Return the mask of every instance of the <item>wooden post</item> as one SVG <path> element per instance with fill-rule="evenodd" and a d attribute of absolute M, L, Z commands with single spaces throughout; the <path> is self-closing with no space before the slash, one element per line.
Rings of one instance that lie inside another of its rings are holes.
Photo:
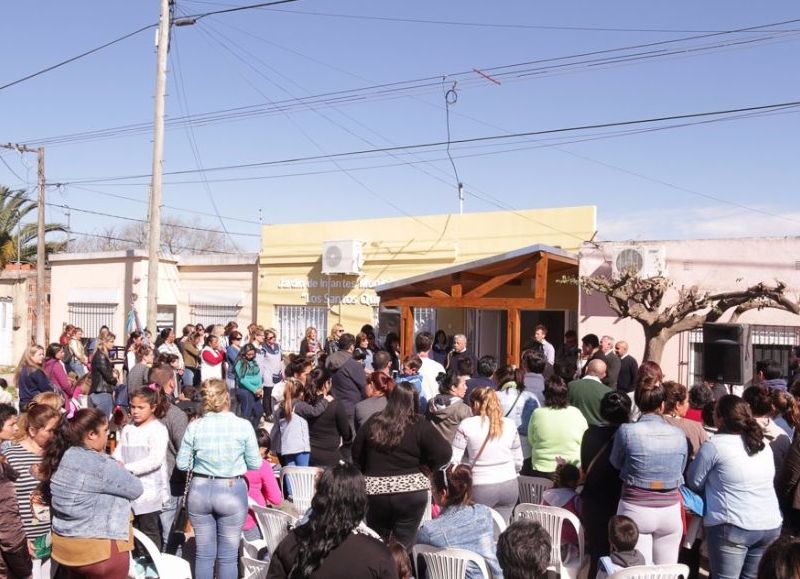
<path fill-rule="evenodd" d="M 518 365 L 521 346 L 521 325 L 520 310 L 517 308 L 509 308 L 507 311 L 507 354 L 506 358 L 507 364 Z"/>
<path fill-rule="evenodd" d="M 403 360 L 412 353 L 413 349 L 414 335 L 414 312 L 412 307 L 404 304 L 401 309 L 401 360 Z"/>

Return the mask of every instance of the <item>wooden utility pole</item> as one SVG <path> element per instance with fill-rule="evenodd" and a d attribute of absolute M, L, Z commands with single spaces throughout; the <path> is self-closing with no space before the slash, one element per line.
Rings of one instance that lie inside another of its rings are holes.
<path fill-rule="evenodd" d="M 153 333 L 157 332 L 157 310 L 159 267 L 162 187 L 164 125 L 166 78 L 169 44 L 169 35 L 171 23 L 171 8 L 172 0 L 160 0 L 161 7 L 157 46 L 157 68 L 156 72 L 152 172 L 149 205 L 147 312 L 146 325 Z"/>
<path fill-rule="evenodd" d="M 45 252 L 45 172 L 44 146 L 37 149 L 38 161 L 38 195 L 37 228 L 37 278 L 35 311 L 36 315 L 36 343 L 46 347 L 48 343 L 45 333 Z"/>

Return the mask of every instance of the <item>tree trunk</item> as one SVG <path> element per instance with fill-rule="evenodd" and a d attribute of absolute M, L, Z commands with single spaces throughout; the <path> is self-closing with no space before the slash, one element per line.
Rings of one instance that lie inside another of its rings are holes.
<path fill-rule="evenodd" d="M 645 327 L 645 348 L 642 362 L 643 361 L 652 361 L 658 363 L 660 366 L 664 348 L 669 338 L 663 332 L 654 332 Z"/>

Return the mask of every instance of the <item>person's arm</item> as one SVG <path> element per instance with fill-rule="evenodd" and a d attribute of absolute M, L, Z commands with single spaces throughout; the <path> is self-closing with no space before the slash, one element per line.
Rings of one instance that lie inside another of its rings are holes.
<path fill-rule="evenodd" d="M 338 432 L 342 439 L 343 444 L 348 444 L 352 442 L 354 435 L 350 423 L 343 405 L 337 402 L 335 412 L 335 419 Z"/>
<path fill-rule="evenodd" d="M 176 467 L 182 471 L 188 471 L 191 465 L 194 448 L 195 431 L 197 428 L 194 424 L 199 424 L 199 422 L 195 422 L 188 426 L 185 432 L 176 457 Z"/>
<path fill-rule="evenodd" d="M 112 460 L 103 460 L 103 492 L 111 495 L 125 498 L 131 500 L 137 499 L 143 492 L 143 484 L 139 478 Z"/>
<path fill-rule="evenodd" d="M 686 480 L 686 485 L 691 489 L 699 494 L 702 494 L 709 474 L 713 469 L 717 461 L 717 452 L 716 448 L 713 444 L 707 443 L 702 445 L 696 457 L 688 469 Z"/>
<path fill-rule="evenodd" d="M 53 390 L 50 381 L 42 370 L 38 369 L 31 374 L 30 378 L 33 385 L 33 390 L 39 393 L 52 392 Z"/>
<path fill-rule="evenodd" d="M 104 353 L 99 350 L 95 354 L 92 361 L 93 368 L 97 369 L 104 381 L 113 386 L 117 385 L 117 379 L 113 372 L 111 361 Z"/>
<path fill-rule="evenodd" d="M 283 497 L 272 469 L 271 463 L 267 460 L 263 460 L 260 472 L 262 483 L 261 488 L 262 494 L 268 504 L 278 505 L 282 502 Z"/>
<path fill-rule="evenodd" d="M 248 470 L 255 470 L 259 469 L 263 461 L 262 457 L 261 457 L 255 435 L 255 431 L 251 428 L 247 428 L 244 444 L 244 459 Z"/>
<path fill-rule="evenodd" d="M 779 475 L 776 485 L 779 497 L 784 500 L 791 500 L 792 494 L 800 481 L 800 437 L 795 437 L 790 447 L 785 459 L 784 466 Z"/>
<path fill-rule="evenodd" d="M 612 450 L 609 456 L 609 461 L 617 470 L 621 470 L 624 463 L 627 452 L 627 445 L 626 430 L 623 424 L 617 431 L 614 436 L 614 441 Z"/>
<path fill-rule="evenodd" d="M 208 349 L 204 349 L 202 353 L 202 360 L 206 363 L 213 366 L 220 364 L 223 360 L 223 354 L 219 351 Z"/>
<path fill-rule="evenodd" d="M 312 405 L 300 400 L 295 400 L 293 406 L 293 411 L 303 418 L 312 418 L 320 416 L 327 409 L 328 401 L 323 397 L 321 397 Z"/>
<path fill-rule="evenodd" d="M 187 428 L 188 426 L 188 418 L 185 412 L 170 403 L 170 410 L 174 409 L 178 412 L 172 411 L 167 414 L 169 418 L 171 428 L 168 429 L 169 438 L 171 443 L 175 449 L 179 449 Z"/>
<path fill-rule="evenodd" d="M 366 455 L 367 439 L 370 421 L 368 420 L 357 432 L 353 441 L 351 451 L 353 462 L 354 464 L 358 465 L 362 473 L 365 473 L 366 463 Z"/>
<path fill-rule="evenodd" d="M 148 453 L 144 458 L 130 462 L 125 463 L 125 467 L 128 471 L 137 476 L 145 475 L 160 469 L 165 462 L 168 445 L 168 434 L 165 427 L 161 424 L 162 428 L 154 429 L 149 433 L 148 440 Z"/>
<path fill-rule="evenodd" d="M 521 470 L 523 465 L 524 459 L 522 452 L 521 443 L 519 437 L 515 430 L 515 435 L 513 436 L 512 441 L 511 449 L 516 471 L 518 474 Z"/>

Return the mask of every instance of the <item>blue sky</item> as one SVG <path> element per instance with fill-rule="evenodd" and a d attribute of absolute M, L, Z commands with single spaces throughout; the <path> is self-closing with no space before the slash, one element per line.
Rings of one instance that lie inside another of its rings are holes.
<path fill-rule="evenodd" d="M 637 2 L 503 3 L 462 0 L 384 2 L 303 0 L 271 10 L 253 10 L 207 17 L 194 26 L 173 29 L 167 108 L 169 118 L 281 101 L 290 110 L 204 125 L 183 123 L 166 132 L 165 171 L 182 171 L 447 140 L 443 90 L 437 80 L 425 89 L 408 89 L 344 104 L 298 104 L 298 98 L 377 84 L 446 75 L 445 88 L 455 87 L 459 100 L 449 109 L 452 139 L 531 131 L 778 103 L 799 100 L 800 79 L 795 72 L 800 45 L 800 22 L 757 32 L 684 41 L 651 49 L 695 49 L 689 52 L 611 65 L 570 65 L 522 78 L 503 77 L 499 86 L 475 73 L 453 77 L 455 73 L 673 39 L 800 18 L 792 2 Z M 601 131 L 569 133 L 542 141 L 511 141 L 451 148 L 466 193 L 465 211 L 597 204 L 600 239 L 643 239 L 798 234 L 798 108 L 764 116 L 586 141 Z M 458 208 L 455 176 L 442 147 L 426 152 L 385 154 L 204 173 L 165 177 L 164 199 L 166 215 L 181 215 L 198 225 L 219 228 L 218 211 L 231 233 L 258 234 L 259 209 L 265 224 L 455 212 Z M 154 31 L 147 31 L 96 54 L 0 92 L 0 141 L 35 144 L 44 138 L 151 121 L 155 64 Z M 158 0 L 55 2 L 7 2 L 0 27 L 7 49 L 0 68 L 1 85 L 158 20 Z M 77 231 L 92 232 L 121 220 L 79 212 L 83 209 L 146 218 L 147 179 L 98 181 L 150 172 L 151 133 L 46 145 L 48 181 L 68 184 L 48 190 L 49 202 L 73 206 L 71 225 Z M 3 151 L 2 156 L 21 180 L 0 163 L 0 182 L 17 187 L 35 183 L 35 159 Z M 220 3 L 177 0 L 178 14 L 192 14 L 248 3 L 241 0 Z M 350 15 L 518 26 L 471 26 L 349 18 Z M 235 236 L 241 250 L 255 250 L 258 237 Z M 61 208 L 48 207 L 48 220 L 64 220 Z"/>

